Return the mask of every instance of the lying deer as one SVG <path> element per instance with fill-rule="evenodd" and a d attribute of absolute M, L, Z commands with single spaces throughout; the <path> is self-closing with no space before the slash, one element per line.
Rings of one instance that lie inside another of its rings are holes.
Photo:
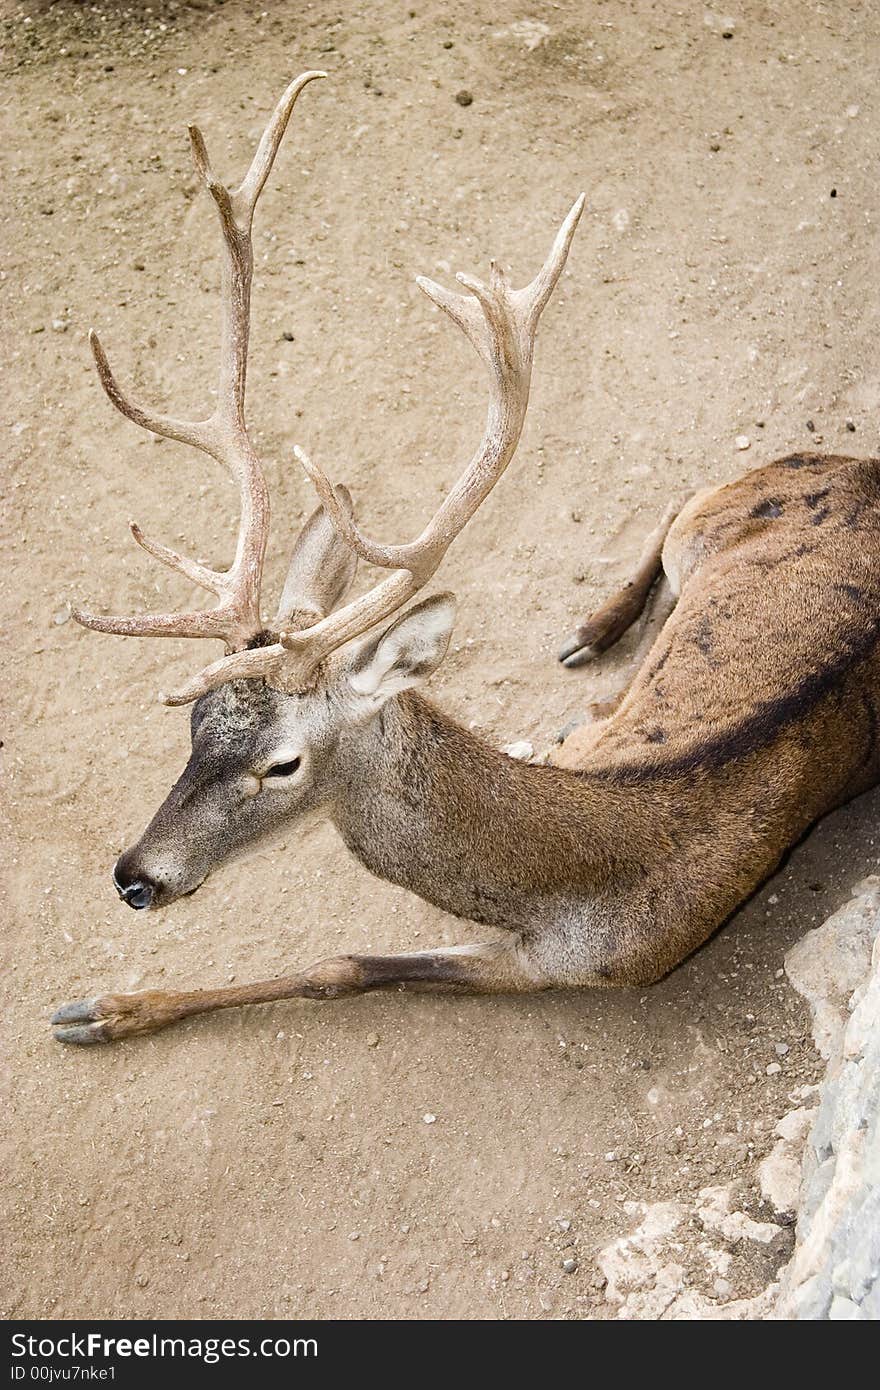
<path fill-rule="evenodd" d="M 321 502 L 298 537 L 275 621 L 268 628 L 261 617 L 260 590 L 269 514 L 266 483 L 247 431 L 244 411 L 254 210 L 298 94 L 321 73 L 307 72 L 292 83 L 275 109 L 244 182 L 232 193 L 214 178 L 200 132 L 189 130 L 196 168 L 217 206 L 225 250 L 221 366 L 216 408 L 210 418 L 193 423 L 155 414 L 125 397 L 94 334 L 91 341 L 103 388 L 122 414 L 155 433 L 201 449 L 229 470 L 241 490 L 241 518 L 235 559 L 227 573 L 209 569 L 132 530 L 137 544 L 218 600 L 210 610 L 128 618 L 74 614 L 86 626 L 104 633 L 221 639 L 227 652 L 165 701 L 194 702 L 190 762 L 140 839 L 119 858 L 113 874 L 118 894 L 133 908 L 161 907 L 195 890 L 217 865 L 315 809 L 330 816 L 348 847 L 372 871 L 454 914 L 507 932 L 492 943 L 386 956 L 338 955 L 285 978 L 215 990 L 108 994 L 65 1006 L 53 1016 L 59 1041 L 87 1044 L 129 1037 L 208 1010 L 298 997 L 323 1001 L 387 986 L 491 992 L 640 985 L 658 980 L 708 938 L 770 873 L 812 822 L 880 777 L 876 699 L 880 689 L 880 462 L 793 455 L 695 497 L 653 534 L 634 578 L 566 643 L 560 658 L 572 666 L 605 651 L 633 624 L 654 592 L 653 644 L 638 656 L 633 681 L 609 717 L 567 737 L 549 766 L 517 762 L 460 727 L 417 692 L 445 657 L 456 612 L 452 594 L 438 594 L 405 610 L 508 466 L 524 424 L 537 322 L 562 271 L 584 199 L 570 210 L 543 268 L 525 289 L 514 290 L 495 264 L 487 284 L 460 274 L 461 293 L 420 278 L 420 287 L 465 333 L 489 372 L 487 429 L 474 457 L 419 537 L 405 544 L 379 544 L 360 530 L 347 491 L 296 450 Z M 374 588 L 345 603 L 358 558 L 388 573 Z"/>

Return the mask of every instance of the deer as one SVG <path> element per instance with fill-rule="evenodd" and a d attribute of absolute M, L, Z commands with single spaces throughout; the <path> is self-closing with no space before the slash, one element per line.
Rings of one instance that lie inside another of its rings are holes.
<path fill-rule="evenodd" d="M 537 324 L 562 272 L 585 199 L 576 200 L 534 280 L 517 290 L 494 261 L 487 282 L 459 273 L 456 291 L 419 277 L 418 285 L 466 336 L 488 374 L 486 429 L 472 458 L 417 538 L 399 543 L 374 542 L 360 526 L 350 495 L 298 446 L 294 452 L 319 501 L 298 536 L 274 621 L 261 617 L 261 582 L 269 518 L 268 488 L 244 418 L 255 210 L 298 95 L 324 73 L 309 70 L 290 84 L 272 114 L 244 180 L 232 191 L 214 177 L 201 131 L 189 128 L 195 168 L 217 209 L 223 249 L 220 367 L 215 409 L 202 421 L 179 420 L 134 403 L 118 385 L 97 335 L 90 340 L 102 387 L 122 415 L 155 434 L 202 450 L 231 474 L 241 494 L 237 549 L 228 571 L 213 570 L 130 527 L 138 546 L 217 600 L 206 609 L 129 617 L 74 611 L 77 622 L 102 634 L 219 639 L 225 652 L 163 699 L 171 706 L 191 704 L 191 757 L 142 836 L 118 858 L 112 876 L 120 899 L 134 910 L 159 909 L 196 890 L 211 872 L 315 811 L 330 818 L 348 850 L 371 872 L 456 916 L 498 931 L 490 942 L 387 955 L 339 954 L 280 978 L 222 988 L 101 994 L 63 1006 L 51 1018 L 57 1040 L 78 1046 L 127 1039 L 209 1011 L 297 998 L 325 1002 L 380 989 L 508 993 L 646 986 L 662 978 L 716 933 L 818 819 L 880 778 L 880 460 L 797 452 L 670 506 L 647 542 L 631 579 L 572 634 L 558 655 L 572 669 L 596 660 L 641 619 L 642 635 L 618 693 L 541 761 L 517 760 L 456 723 L 420 691 L 447 654 L 457 605 L 448 591 L 415 600 L 511 462 L 526 416 Z M 381 572 L 371 589 L 350 598 L 358 560 Z"/>

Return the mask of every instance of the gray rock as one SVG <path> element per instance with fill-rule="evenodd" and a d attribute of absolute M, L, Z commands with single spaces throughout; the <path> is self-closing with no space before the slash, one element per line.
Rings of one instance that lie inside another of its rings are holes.
<path fill-rule="evenodd" d="M 860 885 L 856 896 L 824 925 L 808 935 L 786 958 L 786 972 L 811 1005 L 816 1045 L 830 1060 L 804 1155 L 795 1252 L 782 1277 L 779 1298 L 772 1317 L 787 1320 L 873 1320 L 880 1316 L 880 882 L 876 878 Z"/>

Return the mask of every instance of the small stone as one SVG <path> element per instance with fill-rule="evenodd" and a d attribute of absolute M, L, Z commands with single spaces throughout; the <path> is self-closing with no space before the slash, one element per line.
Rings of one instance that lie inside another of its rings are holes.
<path fill-rule="evenodd" d="M 447 40 L 443 42 L 442 47 L 447 50 L 452 49 L 454 45 L 452 40 Z"/>
<path fill-rule="evenodd" d="M 814 420 L 810 419 L 806 421 L 806 429 L 810 432 L 815 432 L 815 425 Z"/>
<path fill-rule="evenodd" d="M 365 1039 L 367 1046 L 373 1048 L 378 1046 L 380 1040 L 378 1034 L 374 1032 L 371 1032 L 367 1034 Z"/>
<path fill-rule="evenodd" d="M 727 1279 L 719 1278 L 714 1281 L 713 1287 L 714 1291 L 719 1298 L 728 1299 L 732 1292 L 732 1285 Z"/>
<path fill-rule="evenodd" d="M 746 435 L 738 435 L 735 440 L 735 445 L 738 451 L 742 451 L 749 450 L 751 443 L 750 438 Z"/>
<path fill-rule="evenodd" d="M 133 262 L 133 268 L 137 271 L 145 271 L 145 263 L 142 259 L 138 259 Z"/>
<path fill-rule="evenodd" d="M 853 104 L 847 107 L 845 112 L 847 119 L 854 119 L 859 115 L 860 109 L 859 105 Z"/>
<path fill-rule="evenodd" d="M 562 1270 L 567 1274 L 572 1274 L 576 1272 L 578 1268 L 577 1261 L 573 1258 L 567 1258 L 562 1261 Z"/>
<path fill-rule="evenodd" d="M 349 1240 L 354 1242 L 360 1239 L 360 1231 L 353 1231 L 349 1233 Z"/>
<path fill-rule="evenodd" d="M 766 1076 L 772 1076 L 777 1075 L 782 1071 L 781 1065 L 777 1062 L 772 1062 L 766 1068 Z"/>
<path fill-rule="evenodd" d="M 52 619 L 53 624 L 59 626 L 69 622 L 71 615 L 69 609 L 65 608 L 55 612 Z"/>
<path fill-rule="evenodd" d="M 856 428 L 855 422 L 851 419 L 847 418 L 845 422 L 845 427 L 847 431 L 851 432 L 855 432 Z"/>
<path fill-rule="evenodd" d="M 455 96 L 455 100 L 461 107 L 469 107 L 473 102 L 473 95 L 467 90 L 462 88 Z"/>
<path fill-rule="evenodd" d="M 69 320 L 62 318 L 53 318 L 51 322 L 51 327 L 54 332 L 66 332 L 69 326 Z"/>
<path fill-rule="evenodd" d="M 774 1051 L 778 1057 L 784 1057 L 790 1050 L 788 1045 L 782 1042 L 774 1044 Z"/>
<path fill-rule="evenodd" d="M 293 332 L 289 330 L 283 330 L 281 335 L 282 339 L 287 342 L 291 342 L 295 341 L 295 337 Z"/>
<path fill-rule="evenodd" d="M 427 1125 L 433 1125 L 436 1121 L 436 1116 L 431 1113 L 427 1113 L 423 1115 L 423 1122 Z"/>
<path fill-rule="evenodd" d="M 511 758 L 517 760 L 527 761 L 534 756 L 534 750 L 533 746 L 530 742 L 523 740 L 506 745 L 502 750 Z"/>

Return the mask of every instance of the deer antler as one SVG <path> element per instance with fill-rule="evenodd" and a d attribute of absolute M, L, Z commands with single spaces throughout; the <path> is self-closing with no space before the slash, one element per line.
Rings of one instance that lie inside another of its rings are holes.
<path fill-rule="evenodd" d="M 306 685 L 318 664 L 330 653 L 394 613 L 429 581 L 452 543 L 493 488 L 514 455 L 527 409 L 536 328 L 541 314 L 563 270 L 585 199 L 581 194 L 561 226 L 547 260 L 533 281 L 523 289 L 512 290 L 498 264 L 492 262 L 489 285 L 461 273 L 456 277 L 467 293 L 456 293 L 420 276 L 416 283 L 462 329 L 490 371 L 490 396 L 486 426 L 477 452 L 420 536 L 408 543 L 388 546 L 367 539 L 341 501 L 326 474 L 297 446 L 294 453 L 310 479 L 339 536 L 366 562 L 395 572 L 360 597 L 306 629 L 282 633 L 274 644 L 224 657 L 204 669 L 166 702 L 185 703 L 229 679 L 261 676 L 294 688 Z"/>
<path fill-rule="evenodd" d="M 94 630 L 116 634 L 222 638 L 228 653 L 195 675 L 180 691 L 163 697 L 168 704 L 188 703 L 219 684 L 238 678 L 265 678 L 290 688 L 306 687 L 319 664 L 332 652 L 395 612 L 428 582 L 450 546 L 504 472 L 516 448 L 527 409 L 535 335 L 540 316 L 561 274 L 585 200 L 582 194 L 568 214 L 538 275 L 522 290 L 511 289 L 501 269 L 493 261 L 488 285 L 464 274 L 457 277 L 465 293 L 453 292 L 420 276 L 418 286 L 463 330 L 490 372 L 490 399 L 484 436 L 472 460 L 421 534 L 411 542 L 389 546 L 367 539 L 346 507 L 347 494 L 334 488 L 324 472 L 297 447 L 294 453 L 313 484 L 339 537 L 367 562 L 393 572 L 367 593 L 301 631 L 283 631 L 271 642 L 260 617 L 260 592 L 269 521 L 269 499 L 263 471 L 250 442 L 245 421 L 245 395 L 253 257 L 251 233 L 254 211 L 300 91 L 310 82 L 327 74 L 310 70 L 292 81 L 274 110 L 244 181 L 232 192 L 214 178 L 201 132 L 192 125 L 189 132 L 195 168 L 217 207 L 224 245 L 220 368 L 217 407 L 205 421 L 184 421 L 153 412 L 129 400 L 119 387 L 96 333 L 89 337 L 103 389 L 120 412 L 143 428 L 202 450 L 226 467 L 240 488 L 241 508 L 237 547 L 231 568 L 224 572 L 215 571 L 147 537 L 131 522 L 132 537 L 145 551 L 218 598 L 214 609 L 182 613 L 105 617 L 74 609 L 75 620 Z"/>
<path fill-rule="evenodd" d="M 248 173 L 234 192 L 218 182 L 212 173 L 203 136 L 195 125 L 188 128 L 195 168 L 217 207 L 224 244 L 220 368 L 216 409 L 205 421 L 184 421 L 153 412 L 129 400 L 117 383 L 96 333 L 88 335 L 102 386 L 117 410 L 143 428 L 202 450 L 228 469 L 239 488 L 241 509 L 236 553 L 229 571 L 212 570 L 145 536 L 133 522 L 130 527 L 135 541 L 150 554 L 217 597 L 214 609 L 185 613 L 103 617 L 75 608 L 72 614 L 79 623 L 97 631 L 127 635 L 223 638 L 230 652 L 240 651 L 262 632 L 260 589 L 269 522 L 269 497 L 261 465 L 252 448 L 245 423 L 245 392 L 253 263 L 252 224 L 255 207 L 272 166 L 297 97 L 307 84 L 327 74 L 312 70 L 297 77 L 284 92 L 262 136 Z"/>

